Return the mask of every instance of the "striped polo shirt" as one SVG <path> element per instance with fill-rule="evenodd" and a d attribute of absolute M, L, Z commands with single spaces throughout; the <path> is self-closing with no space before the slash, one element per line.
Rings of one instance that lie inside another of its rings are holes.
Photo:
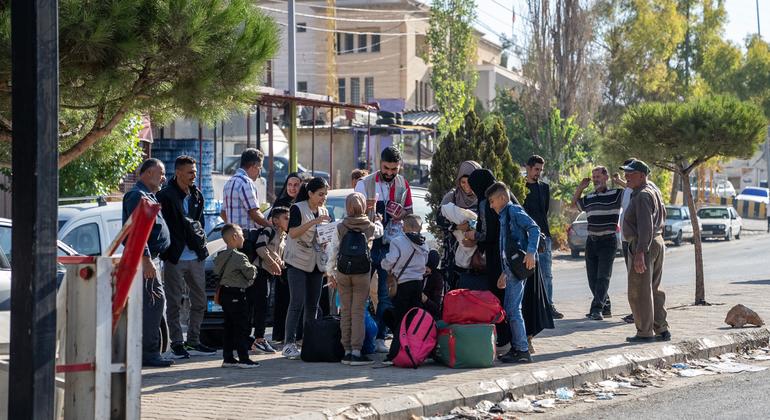
<path fill-rule="evenodd" d="M 588 231 L 589 236 L 604 236 L 616 233 L 619 217 L 622 210 L 622 205 L 623 189 L 609 189 L 604 192 L 594 192 L 586 195 L 577 202 L 579 209 L 587 213 Z"/>

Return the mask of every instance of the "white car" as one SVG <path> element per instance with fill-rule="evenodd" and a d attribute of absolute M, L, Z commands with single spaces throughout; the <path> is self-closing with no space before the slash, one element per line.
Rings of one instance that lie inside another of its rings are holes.
<path fill-rule="evenodd" d="M 80 255 L 99 256 L 107 249 L 122 228 L 122 202 L 111 202 L 93 203 L 67 205 L 59 207 L 59 239 L 76 250 Z M 122 244 L 115 253 L 119 254 L 122 252 Z"/>
<path fill-rule="evenodd" d="M 756 187 L 745 187 L 738 196 L 735 197 L 736 200 L 741 200 L 764 203 L 770 205 L 770 189 L 766 188 Z"/>
<path fill-rule="evenodd" d="M 673 242 L 675 246 L 680 246 L 684 240 L 693 241 L 694 236 L 689 209 L 685 206 L 666 206 L 667 217 L 665 222 L 664 235 L 664 240 L 669 240 Z"/>
<path fill-rule="evenodd" d="M 723 239 L 730 242 L 733 238 L 740 239 L 742 231 L 742 219 L 733 207 L 725 206 L 710 206 L 699 209 L 697 215 L 702 225 L 701 236 L 702 239 Z"/>

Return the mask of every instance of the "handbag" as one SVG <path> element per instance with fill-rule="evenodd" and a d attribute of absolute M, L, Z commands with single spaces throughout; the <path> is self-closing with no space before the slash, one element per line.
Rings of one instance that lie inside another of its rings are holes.
<path fill-rule="evenodd" d="M 403 274 L 408 265 L 411 261 L 416 252 L 416 248 L 410 256 L 400 271 L 397 277 L 392 274 L 394 273 L 388 273 L 387 280 L 388 295 L 392 298 L 397 294 L 398 281 Z"/>
<path fill-rule="evenodd" d="M 481 249 L 477 247 L 473 254 L 471 258 L 470 265 L 470 269 L 475 272 L 485 272 L 487 264 L 485 252 L 481 250 Z"/>
<path fill-rule="evenodd" d="M 525 252 L 514 245 L 508 245 L 506 252 L 506 258 L 510 269 L 513 275 L 518 279 L 523 280 L 528 278 L 534 274 L 535 269 L 528 269 L 524 261 L 526 254 Z"/>

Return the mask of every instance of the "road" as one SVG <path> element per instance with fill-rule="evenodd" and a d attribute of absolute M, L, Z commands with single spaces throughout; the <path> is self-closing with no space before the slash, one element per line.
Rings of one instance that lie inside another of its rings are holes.
<path fill-rule="evenodd" d="M 676 378 L 668 382 L 664 388 L 648 388 L 641 390 L 633 390 L 628 396 L 620 397 L 612 401 L 591 403 L 579 402 L 543 415 L 532 416 L 533 419 L 632 419 L 646 418 L 691 419 L 742 419 L 767 418 L 770 411 L 770 401 L 767 397 L 770 392 L 770 369 L 761 372 L 721 375 L 696 378 Z M 768 366 L 767 362 L 753 364 Z"/>
<path fill-rule="evenodd" d="M 730 242 L 718 241 L 710 241 L 703 244 L 706 295 L 708 301 L 709 285 L 734 281 L 737 275 L 746 280 L 766 280 L 770 285 L 770 273 L 764 259 L 770 246 L 770 236 L 765 234 L 746 236 Z M 591 296 L 588 288 L 583 257 L 573 258 L 568 254 L 555 256 L 553 267 L 554 301 L 557 306 L 561 303 L 589 302 Z M 664 289 L 676 286 L 692 285 L 694 298 L 695 261 L 694 256 L 694 245 L 687 243 L 679 247 L 669 246 L 666 251 L 662 284 Z M 625 299 L 627 287 L 626 272 L 623 258 L 619 256 L 615 260 L 610 288 L 610 295 L 614 300 Z"/>

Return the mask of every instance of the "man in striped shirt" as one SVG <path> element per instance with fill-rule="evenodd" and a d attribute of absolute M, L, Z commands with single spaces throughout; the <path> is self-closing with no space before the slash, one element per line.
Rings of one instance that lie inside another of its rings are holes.
<path fill-rule="evenodd" d="M 261 226 L 272 226 L 260 211 L 255 182 L 260 177 L 264 155 L 259 149 L 249 148 L 242 152 L 239 168 L 231 179 L 225 184 L 223 194 L 223 205 L 220 215 L 225 223 L 236 224 L 244 230 Z"/>
<path fill-rule="evenodd" d="M 586 316 L 593 320 L 601 320 L 605 317 L 611 317 L 611 305 L 608 293 L 613 264 L 617 247 L 617 229 L 619 217 L 622 210 L 623 189 L 608 189 L 609 173 L 605 167 L 599 166 L 592 170 L 592 178 L 584 178 L 577 189 L 573 198 L 573 204 L 587 213 L 588 231 L 585 254 L 588 283 L 593 296 L 589 312 Z M 593 180 L 595 191 L 583 197 L 583 192 Z"/>

